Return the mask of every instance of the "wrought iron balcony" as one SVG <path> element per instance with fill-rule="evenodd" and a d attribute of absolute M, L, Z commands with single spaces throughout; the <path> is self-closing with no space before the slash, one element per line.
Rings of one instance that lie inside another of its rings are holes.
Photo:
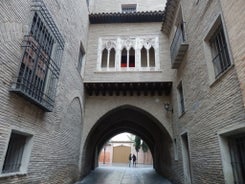
<path fill-rule="evenodd" d="M 22 60 L 19 73 L 15 78 L 12 84 L 10 91 L 14 92 L 23 96 L 42 108 L 44 110 L 50 112 L 54 108 L 55 89 L 56 83 L 58 79 L 60 70 L 59 66 L 50 58 L 50 53 L 46 52 L 45 48 L 36 41 L 32 36 L 28 35 L 27 37 L 26 35 L 22 46 L 25 50 Z"/>
<path fill-rule="evenodd" d="M 24 39 L 22 44 L 23 52 L 22 60 L 21 61 L 18 75 L 14 77 L 10 91 L 14 92 L 24 97 L 44 110 L 50 112 L 54 107 L 56 93 L 57 83 L 59 77 L 61 64 L 62 55 L 64 48 L 64 40 L 43 1 L 44 0 L 33 0 L 32 8 L 35 13 L 34 14 L 30 32 L 29 35 L 24 36 Z"/>
<path fill-rule="evenodd" d="M 185 23 L 183 22 L 178 26 L 176 31 L 172 42 L 171 45 L 170 49 L 171 57 L 172 68 L 177 69 L 181 63 L 185 54 L 188 49 L 189 45 L 186 41 L 185 28 Z"/>

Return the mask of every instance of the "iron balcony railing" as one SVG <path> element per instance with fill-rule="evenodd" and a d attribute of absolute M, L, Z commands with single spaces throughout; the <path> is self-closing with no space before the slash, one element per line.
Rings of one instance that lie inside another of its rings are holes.
<path fill-rule="evenodd" d="M 188 44 L 185 42 L 187 41 L 185 31 L 185 22 L 181 22 L 183 23 L 180 23 L 176 30 L 175 34 L 173 38 L 173 40 L 171 44 L 170 51 L 171 54 L 172 68 L 178 68 L 188 48 Z"/>
<path fill-rule="evenodd" d="M 10 91 L 14 92 L 23 96 L 32 102 L 36 104 L 44 110 L 50 112 L 54 107 L 56 92 L 58 78 L 59 78 L 61 63 L 62 56 L 65 44 L 64 39 L 61 34 L 56 25 L 43 0 L 32 0 L 32 11 L 34 11 L 34 14 L 29 35 L 25 36 L 22 44 L 23 52 L 22 60 L 21 61 L 18 75 L 14 79 Z"/>
<path fill-rule="evenodd" d="M 59 76 L 60 70 L 59 66 L 52 60 L 50 56 L 40 44 L 30 35 L 24 37 L 23 45 L 22 46 L 25 50 L 22 60 L 19 73 L 15 78 L 15 79 L 10 90 L 19 94 L 20 94 L 39 106 L 46 111 L 52 111 L 54 104 L 55 92 L 57 81 Z"/>

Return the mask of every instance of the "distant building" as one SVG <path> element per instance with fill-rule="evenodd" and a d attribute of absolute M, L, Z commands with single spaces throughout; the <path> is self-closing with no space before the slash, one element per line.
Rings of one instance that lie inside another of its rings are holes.
<path fill-rule="evenodd" d="M 99 163 L 102 164 L 124 164 L 128 164 L 129 160 L 128 161 L 129 155 L 130 153 L 138 156 L 137 159 L 137 164 L 143 164 L 150 165 L 153 163 L 152 158 L 152 156 L 149 149 L 147 152 L 143 152 L 141 148 L 137 155 L 137 153 L 133 145 L 134 143 L 131 141 L 110 141 L 108 144 L 104 145 L 101 151 L 100 152 L 99 159 Z"/>

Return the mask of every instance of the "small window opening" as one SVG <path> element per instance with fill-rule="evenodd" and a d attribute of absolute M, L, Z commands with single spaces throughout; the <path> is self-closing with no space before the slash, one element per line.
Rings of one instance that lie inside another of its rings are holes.
<path fill-rule="evenodd" d="M 27 136 L 15 133 L 12 133 L 10 139 L 6 154 L 2 171 L 2 173 L 6 173 L 19 172 L 21 167 L 23 152 L 25 147 Z"/>

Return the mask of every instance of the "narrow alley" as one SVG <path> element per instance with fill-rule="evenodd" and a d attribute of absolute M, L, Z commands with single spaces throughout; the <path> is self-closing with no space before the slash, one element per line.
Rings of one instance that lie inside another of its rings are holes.
<path fill-rule="evenodd" d="M 152 166 L 142 166 L 140 165 L 136 167 L 129 167 L 126 165 L 114 165 L 112 166 L 101 166 L 97 168 L 81 181 L 76 183 L 77 184 L 154 184 L 171 184 L 170 182 L 161 176 L 156 173 Z"/>

